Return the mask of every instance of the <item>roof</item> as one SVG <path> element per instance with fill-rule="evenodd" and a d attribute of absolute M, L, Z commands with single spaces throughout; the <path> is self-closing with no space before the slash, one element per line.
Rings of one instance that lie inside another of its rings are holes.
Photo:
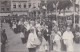
<path fill-rule="evenodd" d="M 1 1 L 11 1 L 9 0 L 0 0 Z"/>
<path fill-rule="evenodd" d="M 28 0 L 0 0 L 1 1 L 30 1 Z"/>
<path fill-rule="evenodd" d="M 11 0 L 14 1 L 28 1 L 26 0 Z"/>

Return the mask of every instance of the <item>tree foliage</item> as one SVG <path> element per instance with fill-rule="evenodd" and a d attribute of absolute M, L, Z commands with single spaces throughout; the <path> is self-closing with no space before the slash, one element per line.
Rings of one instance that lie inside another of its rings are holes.
<path fill-rule="evenodd" d="M 53 8 L 53 3 L 56 5 L 58 1 L 59 3 L 57 8 L 60 10 L 68 8 L 72 5 L 70 1 L 71 0 L 51 0 L 47 2 L 47 9 L 51 11 L 55 10 L 54 6 Z"/>

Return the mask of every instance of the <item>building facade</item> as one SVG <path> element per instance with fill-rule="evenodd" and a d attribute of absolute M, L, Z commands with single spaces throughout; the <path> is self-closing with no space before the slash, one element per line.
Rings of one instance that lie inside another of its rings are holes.
<path fill-rule="evenodd" d="M 0 3 L 0 13 L 9 13 L 11 10 L 11 6 L 10 8 L 11 4 L 10 6 L 10 1 L 8 0 L 1 0 Z"/>
<path fill-rule="evenodd" d="M 27 15 L 28 7 L 28 2 L 30 1 L 26 0 L 11 0 L 11 14 L 16 15 L 16 14 L 19 15 Z"/>
<path fill-rule="evenodd" d="M 29 3 L 29 10 L 28 10 L 30 15 L 28 16 L 34 17 L 38 17 L 39 14 L 38 14 L 40 10 L 40 7 L 39 9 L 41 2 L 41 0 L 30 0 Z"/>
<path fill-rule="evenodd" d="M 10 0 L 0 0 L 0 16 L 5 16 L 10 15 L 11 9 L 11 5 L 9 4 L 11 4 Z"/>

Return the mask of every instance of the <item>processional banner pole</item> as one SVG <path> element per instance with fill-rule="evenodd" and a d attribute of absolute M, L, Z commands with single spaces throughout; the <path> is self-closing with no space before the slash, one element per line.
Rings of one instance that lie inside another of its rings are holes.
<path fill-rule="evenodd" d="M 75 30 L 75 0 L 72 1 L 72 2 L 74 10 L 73 9 L 73 13 L 74 17 L 73 15 L 74 19 L 73 27 Z"/>

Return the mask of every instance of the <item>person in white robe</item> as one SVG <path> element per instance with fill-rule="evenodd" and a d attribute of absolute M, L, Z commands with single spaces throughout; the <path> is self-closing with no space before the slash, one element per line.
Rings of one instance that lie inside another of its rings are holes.
<path fill-rule="evenodd" d="M 61 50 L 61 40 L 60 42 L 61 38 L 61 31 L 60 33 L 59 29 L 58 27 L 56 31 L 54 31 L 54 35 L 52 36 L 54 36 L 53 43 L 55 42 L 56 43 L 55 47 L 53 44 L 53 49 L 55 51 L 59 51 L 60 52 Z"/>
<path fill-rule="evenodd" d="M 73 40 L 74 36 L 72 32 L 71 32 L 69 27 L 68 26 L 65 32 L 64 32 L 62 37 L 63 39 L 64 44 L 66 45 L 67 51 L 73 51 Z"/>

